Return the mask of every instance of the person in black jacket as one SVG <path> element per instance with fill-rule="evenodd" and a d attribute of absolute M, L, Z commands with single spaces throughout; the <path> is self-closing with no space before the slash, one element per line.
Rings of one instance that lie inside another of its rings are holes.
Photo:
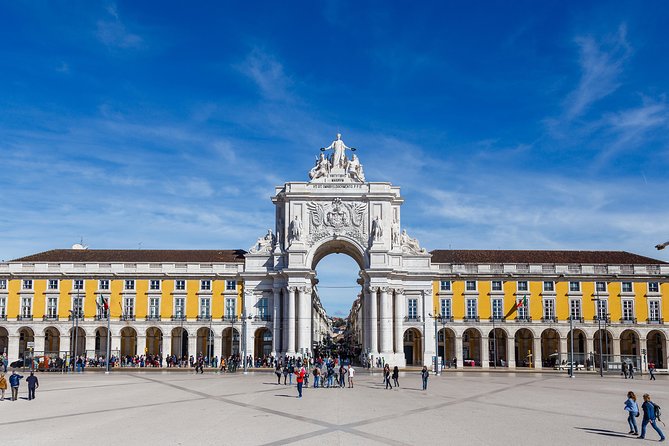
<path fill-rule="evenodd" d="M 399 380 L 398 382 L 399 374 L 399 370 L 398 366 L 394 366 L 392 374 L 392 378 L 394 383 L 396 387 L 399 387 Z"/>

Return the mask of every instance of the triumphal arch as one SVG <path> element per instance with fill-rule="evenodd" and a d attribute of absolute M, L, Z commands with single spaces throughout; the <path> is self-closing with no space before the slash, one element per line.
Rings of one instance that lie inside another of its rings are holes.
<path fill-rule="evenodd" d="M 322 148 L 315 165 L 309 173 L 309 181 L 288 182 L 276 188 L 272 201 L 275 206 L 275 228 L 259 239 L 246 255 L 244 273 L 246 314 L 254 314 L 253 303 L 264 299 L 271 302 L 273 346 L 274 354 L 309 355 L 319 334 L 313 326 L 312 299 L 317 298 L 314 288 L 317 282 L 315 268 L 322 258 L 332 253 L 343 253 L 353 258 L 361 268 L 359 276 L 363 350 L 371 360 L 380 357 L 393 364 L 405 365 L 403 334 L 408 322 L 415 326 L 417 317 L 407 314 L 407 298 L 423 307 L 416 313 L 427 314 L 432 312 L 431 255 L 401 227 L 401 208 L 403 201 L 399 188 L 387 182 L 366 182 L 363 166 L 352 148 L 346 147 L 339 134 L 330 146 Z M 435 339 L 426 336 L 423 340 L 431 346 Z M 426 364 L 431 358 L 424 358 Z"/>

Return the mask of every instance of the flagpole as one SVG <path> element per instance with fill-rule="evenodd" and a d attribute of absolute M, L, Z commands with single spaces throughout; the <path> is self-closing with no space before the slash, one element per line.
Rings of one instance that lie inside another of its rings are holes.
<path fill-rule="evenodd" d="M 111 308 L 108 304 L 106 309 L 107 315 L 107 326 L 108 330 L 107 335 L 107 350 L 106 361 L 107 369 L 106 374 L 109 374 L 111 369 L 110 368 L 111 350 L 110 346 L 111 338 L 110 326 L 111 312 Z M 103 299 L 103 309 L 104 307 L 104 297 Z"/>

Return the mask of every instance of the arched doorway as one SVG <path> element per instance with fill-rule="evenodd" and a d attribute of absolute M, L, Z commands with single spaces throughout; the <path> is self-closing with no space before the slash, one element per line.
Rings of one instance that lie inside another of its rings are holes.
<path fill-rule="evenodd" d="M 54 356 L 58 356 L 60 351 L 60 333 L 58 329 L 54 327 L 47 327 L 44 331 L 44 355 L 53 357 Z"/>
<path fill-rule="evenodd" d="M 162 332 L 159 328 L 155 327 L 149 327 L 146 332 L 146 350 L 148 355 L 162 355 L 162 348 L 163 336 Z"/>
<path fill-rule="evenodd" d="M 240 352 L 240 336 L 238 330 L 234 328 L 225 328 L 222 333 L 222 358 L 228 358 L 231 356 L 237 356 Z"/>
<path fill-rule="evenodd" d="M 573 352 L 573 360 L 576 364 L 583 365 L 585 364 L 586 356 L 586 335 L 582 330 L 578 329 L 574 329 L 573 334 L 573 343 L 574 347 Z M 571 349 L 571 330 L 567 336 L 567 349 L 568 357 L 562 359 L 565 363 L 569 361 L 572 350 Z"/>
<path fill-rule="evenodd" d="M 462 338 L 463 348 L 463 366 L 481 366 L 481 334 L 476 328 L 468 328 L 463 334 Z"/>
<path fill-rule="evenodd" d="M 69 348 L 70 354 L 74 357 L 82 356 L 86 354 L 85 347 L 86 332 L 83 328 L 79 327 L 75 327 L 74 329 L 70 329 L 70 344 Z"/>
<path fill-rule="evenodd" d="M 647 347 L 647 357 L 648 363 L 653 363 L 657 369 L 664 369 L 666 362 L 665 360 L 666 356 L 665 352 L 666 338 L 662 332 L 658 330 L 654 330 L 649 332 L 646 339 Z"/>
<path fill-rule="evenodd" d="M 98 327 L 95 332 L 95 355 L 98 356 L 105 357 L 106 359 L 107 354 L 108 336 L 108 332 L 106 327 Z"/>
<path fill-rule="evenodd" d="M 451 365 L 452 359 L 456 356 L 455 351 L 456 344 L 454 331 L 449 328 L 441 328 L 438 333 L 438 347 L 439 349 L 438 354 L 442 359 L 444 364 Z"/>
<path fill-rule="evenodd" d="M 494 367 L 508 367 L 507 342 L 508 337 L 506 331 L 501 328 L 496 328 L 489 332 L 489 351 L 490 365 Z"/>
<path fill-rule="evenodd" d="M 7 329 L 3 327 L 0 327 L 0 354 L 9 352 L 8 351 L 8 343 L 9 337 Z"/>
<path fill-rule="evenodd" d="M 622 332 L 620 338 L 620 343 L 621 361 L 632 361 L 633 364 L 637 365 L 640 360 L 639 337 L 637 333 L 633 330 L 628 329 Z"/>
<path fill-rule="evenodd" d="M 34 333 L 32 329 L 24 327 L 19 330 L 19 358 L 25 358 L 25 353 L 29 350 L 27 346 L 29 342 L 34 342 Z"/>
<path fill-rule="evenodd" d="M 423 353 L 421 332 L 415 328 L 409 328 L 404 333 L 403 337 L 405 361 L 407 365 L 422 365 L 422 359 Z"/>
<path fill-rule="evenodd" d="M 256 358 L 265 358 L 271 356 L 272 346 L 272 334 L 270 330 L 266 328 L 260 328 L 255 331 L 254 340 L 254 350 Z"/>
<path fill-rule="evenodd" d="M 189 354 L 188 349 L 188 332 L 182 327 L 176 327 L 172 330 L 171 337 L 172 341 L 171 350 L 172 355 L 174 355 L 178 358 L 188 357 Z"/>
<path fill-rule="evenodd" d="M 543 331 L 541 335 L 541 353 L 542 367 L 552 368 L 561 361 L 560 342 L 560 336 L 557 330 L 549 328 Z"/>
<path fill-rule="evenodd" d="M 137 333 L 134 328 L 130 327 L 124 327 L 121 331 L 121 355 L 124 357 L 137 355 Z"/>
<path fill-rule="evenodd" d="M 516 367 L 532 367 L 533 365 L 535 352 L 533 350 L 533 334 L 529 329 L 521 328 L 515 332 L 515 355 Z"/>
<path fill-rule="evenodd" d="M 601 339 L 601 346 L 602 358 L 605 370 L 610 362 L 615 361 L 612 354 L 613 346 L 613 338 L 611 333 L 607 330 L 597 330 L 593 337 L 593 347 L 594 353 L 592 359 L 591 357 L 592 362 L 596 368 L 600 368 L 600 337 Z"/>
<path fill-rule="evenodd" d="M 197 350 L 196 354 L 197 356 L 201 355 L 209 358 L 213 357 L 213 333 L 208 327 L 202 327 L 197 330 Z"/>

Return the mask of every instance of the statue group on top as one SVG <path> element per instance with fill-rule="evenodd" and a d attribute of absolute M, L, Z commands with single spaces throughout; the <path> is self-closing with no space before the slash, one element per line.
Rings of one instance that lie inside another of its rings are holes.
<path fill-rule="evenodd" d="M 331 143 L 331 145 L 325 148 L 321 148 L 322 152 L 332 151 L 331 155 L 327 156 L 323 153 L 317 158 L 315 166 L 310 170 L 309 175 L 310 179 L 313 180 L 323 177 L 327 177 L 332 173 L 336 173 L 343 174 L 356 181 L 365 182 L 363 167 L 355 153 L 350 160 L 346 155 L 346 150 L 353 151 L 357 149 L 346 146 L 341 139 L 341 134 L 337 134 L 337 139 Z"/>

